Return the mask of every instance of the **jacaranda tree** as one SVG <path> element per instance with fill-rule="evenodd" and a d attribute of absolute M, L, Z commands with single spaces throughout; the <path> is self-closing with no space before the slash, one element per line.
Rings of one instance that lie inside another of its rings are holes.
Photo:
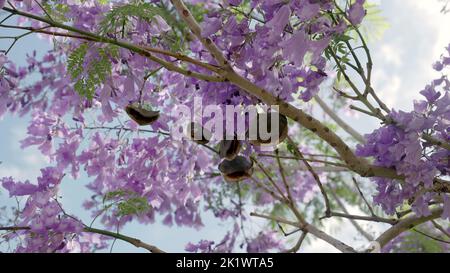
<path fill-rule="evenodd" d="M 133 221 L 150 226 L 159 218 L 163 224 L 208 229 L 208 224 L 201 220 L 207 210 L 220 220 L 234 221 L 223 241 L 213 242 L 205 240 L 178 247 L 189 252 L 276 251 L 297 252 L 306 238 L 318 238 L 344 252 L 433 250 L 446 252 L 449 243 L 450 195 L 450 82 L 445 74 L 450 65 L 450 46 L 433 67 L 442 75 L 422 89 L 423 100 L 415 102 L 413 112 L 391 110 L 377 94 L 372 82 L 373 64 L 365 32 L 360 27 L 367 14 L 377 8 L 361 0 L 212 0 L 109 1 L 105 0 L 0 0 L 0 30 L 13 29 L 18 36 L 0 36 L 11 44 L 0 53 L 0 115 L 31 116 L 27 137 L 20 142 L 23 149 L 34 145 L 49 161 L 35 181 L 19 181 L 13 177 L 0 178 L 2 195 L 18 199 L 19 206 L 3 212 L 0 225 L 2 243 L 9 243 L 15 252 L 90 252 L 107 248 L 118 239 L 153 252 L 163 252 L 158 247 L 121 233 L 124 226 Z M 60 185 L 66 180 L 80 180 L 80 175 L 90 192 L 84 199 L 84 207 L 92 216 L 92 222 L 86 223 L 65 210 L 59 195 Z M 367 249 L 356 249 L 323 231 L 323 224 L 331 218 L 349 221 L 367 242 Z M 27 66 L 19 66 L 12 61 L 10 51 L 28 35 L 38 35 L 53 48 L 40 57 L 36 53 L 27 55 Z M 349 104 L 351 109 L 379 122 L 379 128 L 364 137 L 347 123 L 336 112 Z M 278 133 L 269 139 L 250 139 L 248 131 L 238 130 L 239 124 L 250 125 L 252 117 L 244 110 L 249 106 L 259 106 L 256 125 Z M 360 225 L 361 221 L 387 224 L 384 232 L 374 235 Z M 267 225 L 258 231 L 245 229 L 253 221 L 263 221 Z M 174 114 L 187 109 L 193 114 L 187 121 Z M 196 101 L 204 107 L 214 104 L 216 111 L 201 111 Z M 230 137 L 219 139 L 210 136 L 218 131 Z M 349 207 L 357 207 L 362 213 L 358 215 L 349 213 Z M 237 110 L 231 115 L 220 115 L 231 107 Z M 183 138 L 175 137 L 175 128 L 181 128 Z M 271 126 L 269 119 L 277 122 L 278 126 Z M 217 129 L 223 125 L 228 129 L 223 132 Z M 285 240 L 285 235 L 296 240 Z"/>

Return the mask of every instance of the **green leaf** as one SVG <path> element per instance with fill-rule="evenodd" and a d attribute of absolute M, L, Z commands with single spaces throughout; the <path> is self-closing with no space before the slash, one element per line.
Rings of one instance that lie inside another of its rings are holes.
<path fill-rule="evenodd" d="M 118 216 L 137 215 L 142 214 L 148 212 L 151 208 L 151 207 L 148 203 L 147 199 L 143 197 L 133 197 L 118 204 Z"/>
<path fill-rule="evenodd" d="M 157 15 L 164 19 L 167 24 L 171 26 L 172 30 L 157 37 L 151 37 L 151 43 L 164 42 L 173 51 L 182 51 L 184 38 L 190 32 L 185 25 L 176 19 L 176 12 L 170 10 L 162 3 L 146 3 L 134 0 L 127 4 L 113 7 L 110 12 L 107 13 L 100 24 L 100 34 L 105 35 L 111 33 L 121 35 L 123 37 L 127 35 L 134 26 L 133 24 L 137 21 L 142 21 L 151 24 L 153 20 Z M 189 5 L 189 7 L 195 17 L 203 17 L 203 15 L 200 11 L 205 12 L 204 9 L 199 9 L 199 7 Z"/>
<path fill-rule="evenodd" d="M 94 57 L 87 60 L 86 56 L 90 46 L 86 43 L 84 43 L 77 48 L 76 48 L 68 58 L 68 71 L 71 75 L 72 79 L 76 81 L 74 88 L 79 95 L 92 101 L 96 88 L 102 84 L 111 73 L 112 67 L 110 57 L 118 57 L 118 50 L 116 46 L 110 46 L 103 48 L 99 48 L 93 49 L 97 52 L 90 52 Z"/>
<path fill-rule="evenodd" d="M 109 201 L 122 197 L 129 195 L 131 193 L 128 191 L 122 190 L 118 190 L 116 191 L 112 191 L 107 193 L 104 197 L 104 202 Z"/>
<path fill-rule="evenodd" d="M 46 12 L 46 17 L 48 18 L 47 14 L 50 15 L 52 20 L 62 23 L 67 22 L 71 20 L 64 15 L 70 10 L 68 6 L 69 5 L 59 3 L 56 0 L 52 1 L 46 0 L 48 1 L 42 1 L 42 5 Z"/>
<path fill-rule="evenodd" d="M 103 199 L 103 203 L 109 203 L 109 207 L 113 206 L 117 206 L 117 215 L 122 216 L 137 215 L 146 213 L 153 208 L 150 206 L 146 197 L 138 196 L 138 194 L 131 191 L 125 190 L 116 190 L 118 191 L 113 191 L 106 193 Z"/>
<path fill-rule="evenodd" d="M 72 52 L 72 53 L 68 58 L 68 70 L 71 75 L 73 79 L 75 79 L 79 77 L 83 71 L 83 67 L 84 61 L 88 48 L 88 47 L 87 43 L 84 43 Z"/>
<path fill-rule="evenodd" d="M 126 27 L 132 18 L 141 20 L 149 22 L 157 15 L 165 13 L 160 8 L 150 3 L 136 3 L 132 3 L 113 7 L 111 11 L 108 13 L 100 24 L 101 33 L 115 32 L 117 29 Z"/>
<path fill-rule="evenodd" d="M 390 26 L 385 17 L 382 16 L 382 11 L 379 5 L 372 3 L 366 2 L 364 6 L 367 10 L 367 14 L 362 24 L 359 28 L 366 42 L 376 41 L 382 38 L 385 32 Z M 355 34 L 355 38 L 358 39 L 356 35 Z"/>

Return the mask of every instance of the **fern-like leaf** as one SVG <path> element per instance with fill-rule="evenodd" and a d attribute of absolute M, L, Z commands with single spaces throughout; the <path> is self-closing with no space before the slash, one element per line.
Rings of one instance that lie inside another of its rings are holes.
<path fill-rule="evenodd" d="M 75 80 L 74 89 L 79 95 L 88 99 L 92 100 L 94 96 L 96 88 L 102 84 L 111 73 L 112 67 L 110 57 L 114 57 L 117 56 L 118 52 L 117 48 L 112 46 L 105 48 L 99 48 L 95 49 L 98 56 L 87 61 L 86 57 L 89 47 L 87 43 L 84 43 L 74 50 L 68 59 L 68 70 L 73 80 Z"/>

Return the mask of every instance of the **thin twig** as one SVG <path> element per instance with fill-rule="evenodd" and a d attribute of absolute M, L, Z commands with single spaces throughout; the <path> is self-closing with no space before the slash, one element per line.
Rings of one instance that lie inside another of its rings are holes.
<path fill-rule="evenodd" d="M 449 238 L 450 238 L 450 233 L 444 228 L 435 221 L 433 219 L 432 223 L 434 226 L 436 228 L 442 232 L 443 234 Z"/>
<path fill-rule="evenodd" d="M 376 216 L 372 207 L 367 200 L 364 195 L 358 184 L 358 183 L 354 177 L 352 177 L 352 182 L 353 180 L 354 184 L 356 187 L 361 197 L 365 203 L 369 210 L 372 216 Z"/>
<path fill-rule="evenodd" d="M 364 221 L 375 222 L 382 223 L 386 223 L 392 225 L 398 223 L 398 220 L 393 219 L 383 218 L 375 216 L 367 216 L 351 215 L 347 213 L 343 213 L 335 212 L 332 211 L 329 217 L 325 216 L 320 218 L 321 220 L 326 218 L 337 217 L 345 218 L 350 219 Z"/>
<path fill-rule="evenodd" d="M 355 253 L 356 250 L 337 239 L 320 230 L 314 226 L 307 223 L 302 224 L 284 219 L 280 217 L 267 215 L 256 213 L 250 213 L 251 216 L 265 219 L 282 223 L 296 227 L 299 227 L 303 232 L 307 232 L 324 241 L 335 247 L 337 249 L 345 253 Z"/>
<path fill-rule="evenodd" d="M 412 230 L 424 236 L 436 241 L 448 244 L 450 244 L 450 241 L 444 240 L 428 234 L 419 230 L 415 228 Z"/>
<path fill-rule="evenodd" d="M 280 154 L 279 158 L 281 159 L 292 160 L 297 160 L 295 161 L 301 160 L 305 160 L 309 162 L 320 163 L 322 163 L 328 165 L 344 168 L 344 169 L 349 170 L 349 168 L 344 164 L 328 161 L 323 160 L 319 160 L 310 158 L 294 156 L 295 157 L 289 156 L 281 156 Z M 258 156 L 263 157 L 267 157 L 276 158 L 276 155 L 266 154 L 258 154 Z"/>
<path fill-rule="evenodd" d="M 276 194 L 276 193 L 266 186 L 260 182 L 255 178 L 253 176 L 249 178 L 259 187 L 265 191 L 269 194 L 275 199 L 283 203 L 284 201 L 284 199 Z"/>
<path fill-rule="evenodd" d="M 286 197 L 281 189 L 273 179 L 269 172 L 264 168 L 264 167 L 255 157 L 251 156 L 250 159 L 255 163 L 268 179 L 269 181 L 272 185 L 277 191 L 280 196 L 282 197 L 282 199 L 288 202 L 289 202 L 289 199 Z"/>
<path fill-rule="evenodd" d="M 308 233 L 306 232 L 302 232 L 302 233 L 298 240 L 297 241 L 296 245 L 295 245 L 290 249 L 286 250 L 285 253 L 297 253 L 299 250 L 306 237 Z"/>
<path fill-rule="evenodd" d="M 354 220 L 355 219 L 348 218 L 350 222 L 356 229 L 359 233 L 369 241 L 373 241 L 373 236 L 365 231 L 359 224 L 359 223 Z M 349 214 L 344 204 L 333 190 L 331 192 L 333 196 L 333 197 L 338 204 L 339 206 L 345 214 Z"/>
<path fill-rule="evenodd" d="M 39 2 L 40 1 L 35 0 L 34 1 L 43 11 L 49 18 L 50 20 L 54 21 L 52 17 L 51 16 Z"/>
<path fill-rule="evenodd" d="M 305 160 L 303 155 L 298 148 L 294 141 L 288 136 L 287 138 L 289 142 L 293 148 L 294 153 L 297 157 L 299 161 L 300 159 L 307 168 L 312 175 L 316 182 L 323 196 L 325 204 L 326 210 L 324 215 L 329 216 L 331 212 L 330 202 L 324 187 L 319 177 L 307 160 Z"/>
<path fill-rule="evenodd" d="M 315 100 L 326 114 L 333 120 L 345 131 L 360 143 L 364 143 L 365 141 L 364 137 L 343 120 L 324 102 L 320 97 L 316 95 L 314 98 Z"/>
<path fill-rule="evenodd" d="M 286 197 L 291 201 L 289 202 L 294 203 L 294 200 L 292 196 L 289 184 L 287 181 L 285 171 L 282 164 L 280 159 L 278 156 L 279 152 L 278 149 L 275 150 L 277 162 L 282 179 L 284 185 L 288 196 Z"/>

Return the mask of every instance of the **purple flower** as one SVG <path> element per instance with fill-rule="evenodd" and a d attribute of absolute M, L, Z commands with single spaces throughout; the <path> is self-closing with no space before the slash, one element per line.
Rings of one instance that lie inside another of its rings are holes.
<path fill-rule="evenodd" d="M 58 118 L 54 115 L 46 113 L 47 112 L 38 111 L 33 114 L 33 121 L 28 128 L 28 137 L 21 141 L 21 148 L 25 148 L 29 146 L 38 145 L 42 153 L 46 155 L 50 155 L 52 144 L 53 137 L 57 131 L 57 126 Z"/>
<path fill-rule="evenodd" d="M 433 69 L 439 72 L 443 70 L 444 66 L 444 64 L 443 63 L 438 61 L 439 62 L 437 62 L 433 64 Z"/>
<path fill-rule="evenodd" d="M 76 152 L 78 148 L 80 143 L 78 138 L 74 137 L 73 139 L 66 140 L 65 142 L 61 144 L 55 153 L 55 157 L 57 161 L 57 166 L 60 171 L 64 171 L 65 170 L 67 166 L 72 165 L 72 174 L 75 178 L 79 170 L 79 167 L 77 163 Z"/>
<path fill-rule="evenodd" d="M 444 194 L 443 196 L 444 204 L 444 210 L 442 215 L 442 219 L 450 220 L 450 196 L 448 194 Z"/>
<path fill-rule="evenodd" d="M 202 36 L 204 37 L 208 37 L 214 34 L 221 29 L 222 25 L 222 21 L 221 18 L 210 17 L 210 18 L 205 19 L 205 20 L 202 24 Z"/>
<path fill-rule="evenodd" d="M 48 167 L 40 170 L 42 175 L 38 178 L 38 182 L 40 189 L 47 189 L 52 188 L 60 184 L 61 180 L 64 176 L 62 172 L 56 168 L 54 167 Z"/>
<path fill-rule="evenodd" d="M 241 4 L 242 0 L 226 0 L 230 5 L 235 6 L 239 6 Z"/>
<path fill-rule="evenodd" d="M 194 253 L 198 252 L 203 253 L 207 253 L 211 252 L 212 248 L 212 247 L 215 243 L 212 241 L 205 240 L 201 240 L 200 242 L 196 244 L 190 243 L 189 242 L 185 248 L 185 250 L 188 252 L 194 252 Z"/>
<path fill-rule="evenodd" d="M 421 94 L 427 99 L 428 103 L 432 104 L 432 103 L 436 102 L 436 101 L 441 95 L 441 93 L 436 91 L 434 85 L 427 85 L 424 90 L 419 93 Z"/>
<path fill-rule="evenodd" d="M 287 60 L 291 61 L 294 65 L 299 67 L 303 65 L 304 57 L 308 50 L 308 38 L 306 34 L 305 34 L 303 30 L 298 30 L 292 37 L 287 40 L 283 41 L 280 45 L 283 50 L 283 55 Z"/>
<path fill-rule="evenodd" d="M 293 1 L 293 4 L 295 8 L 295 13 L 301 21 L 307 21 L 315 17 L 320 11 L 320 4 L 315 3 L 311 3 L 311 1 Z"/>
<path fill-rule="evenodd" d="M 276 238 L 276 232 L 260 232 L 257 236 L 250 241 L 247 246 L 247 252 L 252 253 L 264 253 L 268 252 L 272 250 L 282 250 L 283 248 L 281 244 L 281 241 Z"/>
<path fill-rule="evenodd" d="M 270 32 L 268 37 L 268 41 L 272 42 L 281 35 L 284 31 L 284 29 L 289 22 L 291 11 L 288 5 L 284 5 L 276 12 L 274 16 L 266 25 Z"/>
<path fill-rule="evenodd" d="M 348 13 L 348 17 L 350 21 L 353 25 L 359 25 L 362 21 L 366 14 L 366 9 L 365 11 L 364 4 L 365 0 L 356 0 L 356 2 L 349 8 Z"/>
<path fill-rule="evenodd" d="M 7 64 L 8 58 L 7 60 L 7 56 L 2 53 L 0 53 L 0 67 L 1 69 L 6 62 Z"/>
<path fill-rule="evenodd" d="M 1 179 L 0 180 L 4 188 L 9 191 L 9 195 L 10 197 L 17 196 L 21 196 L 30 195 L 38 191 L 39 189 L 37 185 L 32 184 L 28 181 L 24 182 L 15 182 L 12 177 L 6 177 Z"/>

